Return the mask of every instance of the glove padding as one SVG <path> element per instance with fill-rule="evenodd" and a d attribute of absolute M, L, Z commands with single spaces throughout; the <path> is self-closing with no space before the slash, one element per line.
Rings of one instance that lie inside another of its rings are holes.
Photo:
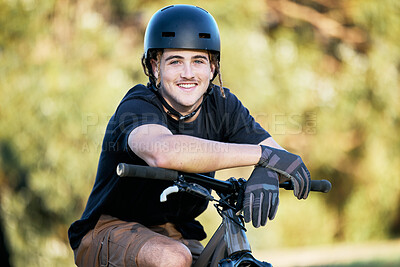
<path fill-rule="evenodd" d="M 245 223 L 252 221 L 253 227 L 257 228 L 266 224 L 268 217 L 271 221 L 275 217 L 279 203 L 279 179 L 277 173 L 268 169 L 261 167 L 255 167 L 251 175 L 246 184 L 246 189 L 245 189 L 243 206 Z"/>
<path fill-rule="evenodd" d="M 299 199 L 306 199 L 310 191 L 311 183 L 310 173 L 303 162 L 300 156 L 287 152 L 287 151 L 270 147 L 261 145 L 262 149 L 262 154 L 259 161 L 258 166 L 262 166 L 270 169 L 278 173 L 283 175 L 291 180 L 295 189 L 293 191 L 295 196 Z"/>

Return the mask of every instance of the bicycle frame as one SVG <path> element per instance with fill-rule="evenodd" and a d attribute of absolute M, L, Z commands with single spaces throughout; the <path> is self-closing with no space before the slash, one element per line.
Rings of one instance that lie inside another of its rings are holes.
<path fill-rule="evenodd" d="M 245 266 L 261 266 L 272 267 L 272 265 L 266 262 L 261 262 L 252 257 L 250 245 L 247 239 L 244 228 L 241 221 L 238 216 L 234 213 L 232 209 L 228 209 L 220 213 L 223 219 L 222 222 L 207 244 L 200 256 L 194 265 L 194 267 L 214 266 L 229 267 L 234 267 L 246 264 Z"/>

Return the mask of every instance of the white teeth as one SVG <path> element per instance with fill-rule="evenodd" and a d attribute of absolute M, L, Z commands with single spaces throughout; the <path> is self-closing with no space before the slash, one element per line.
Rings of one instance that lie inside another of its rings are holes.
<path fill-rule="evenodd" d="M 191 88 L 195 86 L 195 84 L 179 84 L 180 87 L 189 88 Z"/>

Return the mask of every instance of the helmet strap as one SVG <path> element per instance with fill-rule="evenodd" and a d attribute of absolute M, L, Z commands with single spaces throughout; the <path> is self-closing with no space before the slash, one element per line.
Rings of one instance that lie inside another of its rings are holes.
<path fill-rule="evenodd" d="M 205 101 L 208 95 L 212 93 L 214 85 L 210 82 L 210 84 L 206 92 L 203 96 L 203 99 L 199 106 L 192 112 L 186 115 L 182 115 L 181 113 L 176 110 L 170 105 L 167 102 L 161 94 L 158 89 L 153 83 L 149 82 L 147 86 L 149 88 L 154 92 L 159 99 L 162 104 L 167 110 L 167 114 L 174 116 L 178 118 L 178 121 L 184 121 L 195 116 Z"/>

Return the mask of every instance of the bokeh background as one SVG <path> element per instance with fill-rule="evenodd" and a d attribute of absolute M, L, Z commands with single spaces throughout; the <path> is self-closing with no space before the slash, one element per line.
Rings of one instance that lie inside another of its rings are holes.
<path fill-rule="evenodd" d="M 0 0 L 0 266 L 73 266 L 73 255 L 67 241 L 67 229 L 72 222 L 80 217 L 93 184 L 105 126 L 124 94 L 135 84 L 148 82 L 140 66 L 145 27 L 152 14 L 166 5 L 182 3 L 198 5 L 211 12 L 219 24 L 222 41 L 222 76 L 225 86 L 231 89 L 249 109 L 253 115 L 283 147 L 302 156 L 314 179 L 329 179 L 334 186 L 329 194 L 314 193 L 305 201 L 297 201 L 290 192 L 281 192 L 281 202 L 276 219 L 260 229 L 247 228 L 253 249 L 264 252 L 279 250 L 285 258 L 285 251 L 306 247 L 315 248 L 345 244 L 350 252 L 353 244 L 387 243 L 398 248 L 391 258 L 381 259 L 373 266 L 398 266 L 400 259 L 400 168 L 400 2 L 396 0 L 237 0 L 203 1 L 85 0 Z M 200 219 L 210 236 L 221 219 L 211 207 Z M 241 168 L 217 172 L 217 178 L 248 177 L 252 169 Z M 341 258 L 341 253 L 331 249 L 334 257 Z"/>

